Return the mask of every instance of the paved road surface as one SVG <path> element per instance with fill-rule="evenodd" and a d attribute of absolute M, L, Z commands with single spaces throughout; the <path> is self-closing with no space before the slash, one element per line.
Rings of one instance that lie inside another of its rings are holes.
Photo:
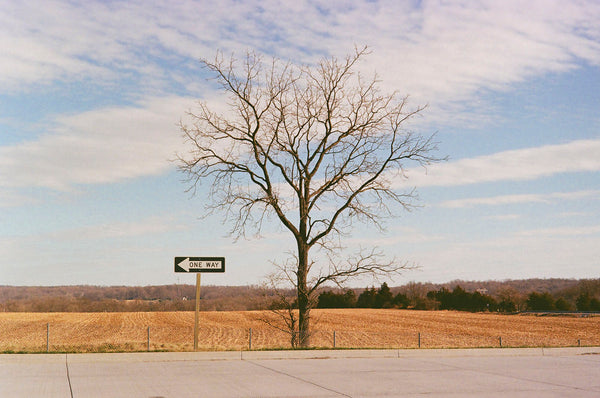
<path fill-rule="evenodd" d="M 0 355 L 0 397 L 145 397 L 423 397 L 600 397 L 600 348 L 573 348 L 569 349 L 496 349 L 474 350 L 389 350 L 191 353 Z"/>

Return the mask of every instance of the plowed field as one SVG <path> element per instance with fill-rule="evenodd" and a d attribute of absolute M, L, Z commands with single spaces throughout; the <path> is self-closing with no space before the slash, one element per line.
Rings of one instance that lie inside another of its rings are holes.
<path fill-rule="evenodd" d="M 455 347 L 511 347 L 600 345 L 600 317 L 508 315 L 443 311 L 377 310 L 350 309 L 346 310 L 312 310 L 312 327 L 311 344 L 316 347 L 361 348 L 417 348 L 420 342 L 422 348 Z M 0 352 L 22 352 L 69 351 L 83 352 L 138 351 L 149 349 L 154 350 L 185 351 L 193 349 L 194 312 L 138 312 L 134 313 L 0 313 Z M 202 312 L 200 316 L 199 346 L 200 350 L 240 350 L 251 349 L 290 348 L 290 336 L 266 324 L 265 319 L 275 322 L 276 318 L 270 312 L 249 311 L 245 312 Z"/>

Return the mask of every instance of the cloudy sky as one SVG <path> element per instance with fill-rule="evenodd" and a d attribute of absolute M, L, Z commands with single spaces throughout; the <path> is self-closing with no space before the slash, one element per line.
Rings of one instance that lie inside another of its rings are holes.
<path fill-rule="evenodd" d="M 413 104 L 429 104 L 426 112 L 412 128 L 426 136 L 437 132 L 439 154 L 450 160 L 426 169 L 409 170 L 410 185 L 418 188 L 421 208 L 388 221 L 386 233 L 379 234 L 368 226 L 357 226 L 346 242 L 349 247 L 376 244 L 392 257 L 420 265 L 392 282 L 509 279 L 536 277 L 599 278 L 600 272 L 600 1 L 304 1 L 92 1 L 78 2 L 55 0 L 17 2 L 0 0 L 0 285 L 44 285 L 73 284 L 128 285 L 194 283 L 190 275 L 173 273 L 173 256 L 226 256 L 227 273 L 206 275 L 202 283 L 240 285 L 260 283 L 290 243 L 286 232 L 268 225 L 261 239 L 231 240 L 220 217 L 199 218 L 206 191 L 191 197 L 170 158 L 185 149 L 177 123 L 198 99 L 211 102 L 220 96 L 197 60 L 214 57 L 216 50 L 240 55 L 249 49 L 297 63 L 311 64 L 324 56 L 345 56 L 356 46 L 368 45 L 373 52 L 360 66 L 366 73 L 377 72 L 385 89 L 409 95 Z"/>

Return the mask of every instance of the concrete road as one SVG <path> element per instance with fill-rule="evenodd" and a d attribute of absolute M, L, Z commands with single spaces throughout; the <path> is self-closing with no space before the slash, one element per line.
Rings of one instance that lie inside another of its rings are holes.
<path fill-rule="evenodd" d="M 488 349 L 466 350 L 391 350 L 256 352 L 96 354 L 0 355 L 0 397 L 6 397 L 248 397 L 419 397 L 424 395 L 433 397 L 600 397 L 600 348 L 573 348 L 569 349 Z"/>

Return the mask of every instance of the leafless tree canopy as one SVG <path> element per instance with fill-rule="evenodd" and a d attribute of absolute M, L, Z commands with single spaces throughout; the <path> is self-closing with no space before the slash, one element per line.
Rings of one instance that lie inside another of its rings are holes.
<path fill-rule="evenodd" d="M 309 274 L 313 265 L 309 252 L 316 247 L 333 259 L 340 240 L 354 222 L 369 223 L 381 228 L 385 219 L 392 215 L 391 204 L 409 209 L 413 206 L 414 191 L 400 192 L 392 188 L 392 182 L 404 178 L 405 169 L 416 164 L 426 165 L 439 160 L 432 155 L 436 148 L 432 138 L 415 134 L 405 128 L 406 122 L 423 111 L 424 107 L 410 107 L 406 97 L 381 92 L 376 77 L 366 79 L 356 71 L 357 64 L 367 53 L 366 48 L 357 50 L 345 59 L 327 58 L 313 66 L 300 66 L 275 60 L 265 63 L 255 53 L 250 53 L 239 63 L 220 54 L 213 61 L 203 60 L 203 64 L 212 72 L 228 97 L 228 112 L 221 115 L 202 103 L 188 115 L 192 122 L 180 125 L 191 150 L 178 156 L 180 169 L 188 176 L 191 191 L 201 183 L 208 183 L 212 200 L 207 205 L 208 210 L 224 211 L 226 218 L 232 225 L 231 233 L 238 238 L 251 230 L 259 231 L 266 217 L 275 216 L 294 237 L 297 249 L 291 267 L 286 263 L 280 267 L 298 289 L 299 322 L 301 345 L 304 327 L 308 332 L 309 299 L 314 290 L 325 282 L 337 283 L 361 273 L 387 273 L 404 267 L 393 262 L 382 262 L 378 250 L 361 251 L 352 259 L 331 261 L 325 269 L 321 267 L 316 275 Z"/>

